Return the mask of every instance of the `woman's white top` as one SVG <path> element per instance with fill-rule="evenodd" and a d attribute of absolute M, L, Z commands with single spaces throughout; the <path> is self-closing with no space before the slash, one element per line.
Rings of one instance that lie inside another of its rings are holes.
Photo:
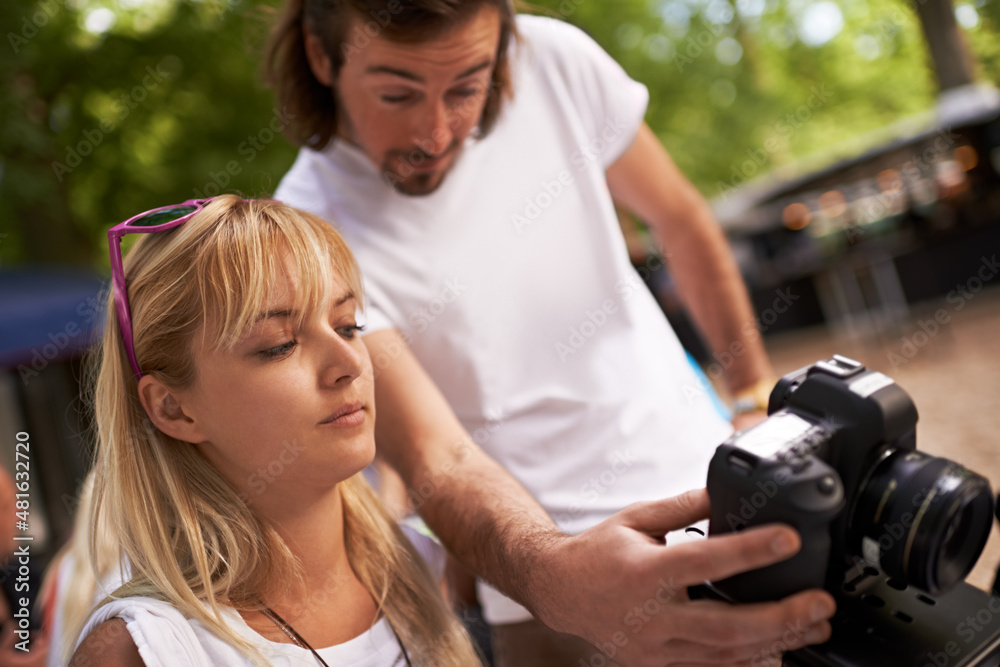
<path fill-rule="evenodd" d="M 104 621 L 117 617 L 122 618 L 147 667 L 181 667 L 250 666 L 255 664 L 232 645 L 211 632 L 199 621 L 188 618 L 169 603 L 149 598 L 136 597 L 113 601 L 100 609 L 90 618 L 82 634 L 83 638 Z M 404 667 L 405 660 L 393 629 L 383 616 L 366 632 L 346 642 L 325 648 L 315 647 L 319 655 L 332 667 Z M 235 610 L 224 606 L 222 615 L 229 627 L 261 651 L 270 664 L 279 667 L 319 666 L 319 662 L 309 650 L 291 644 L 272 642 L 252 630 Z"/>

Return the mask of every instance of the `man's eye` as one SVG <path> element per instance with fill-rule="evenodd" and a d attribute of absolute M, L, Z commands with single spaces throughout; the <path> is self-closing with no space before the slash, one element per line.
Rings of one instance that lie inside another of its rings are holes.
<path fill-rule="evenodd" d="M 292 340 L 280 345 L 260 351 L 258 355 L 261 359 L 268 360 L 280 358 L 286 356 L 291 353 L 292 349 L 297 345 L 297 341 Z"/>

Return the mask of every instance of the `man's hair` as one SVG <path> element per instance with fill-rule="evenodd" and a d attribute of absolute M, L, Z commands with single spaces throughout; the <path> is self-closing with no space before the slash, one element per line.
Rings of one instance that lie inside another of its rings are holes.
<path fill-rule="evenodd" d="M 265 61 L 265 78 L 275 91 L 278 103 L 292 120 L 284 132 L 294 144 L 319 150 L 324 148 L 337 133 L 340 120 L 336 92 L 315 79 L 306 54 L 305 30 L 319 37 L 332 64 L 332 76 L 336 76 L 351 54 L 364 47 L 373 36 L 382 36 L 398 43 L 417 44 L 431 40 L 472 18 L 484 7 L 492 6 L 498 10 L 501 29 L 495 65 L 486 102 L 478 126 L 478 136 L 484 137 L 496 122 L 504 99 L 512 94 L 508 45 L 517 37 L 514 6 L 511 0 L 288 0 L 269 38 Z M 351 19 L 357 20 L 349 34 Z"/>

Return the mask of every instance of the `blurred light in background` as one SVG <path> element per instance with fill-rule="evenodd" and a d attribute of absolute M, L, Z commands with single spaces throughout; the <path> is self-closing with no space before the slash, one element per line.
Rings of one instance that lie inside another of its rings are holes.
<path fill-rule="evenodd" d="M 731 37 L 728 37 L 721 40 L 717 45 L 715 51 L 715 55 L 720 64 L 731 66 L 736 64 L 742 59 L 743 53 L 743 48 L 739 42 Z"/>
<path fill-rule="evenodd" d="M 967 145 L 963 145 L 956 148 L 954 152 L 954 156 L 957 162 L 967 171 L 968 171 L 976 167 L 979 163 L 978 154 L 972 146 Z"/>
<path fill-rule="evenodd" d="M 877 59 L 881 54 L 881 47 L 877 38 L 872 35 L 864 34 L 856 38 L 854 45 L 855 52 L 864 59 L 870 61 Z"/>
<path fill-rule="evenodd" d="M 108 31 L 114 24 L 116 20 L 115 14 L 109 9 L 103 7 L 99 7 L 90 11 L 85 14 L 84 22 L 84 26 L 87 31 L 93 34 L 102 34 Z"/>
<path fill-rule="evenodd" d="M 811 5 L 804 10 L 798 23 L 798 31 L 800 40 L 807 45 L 815 47 L 827 43 L 840 33 L 844 25 L 844 18 L 840 9 L 835 3 L 825 0 Z"/>
<path fill-rule="evenodd" d="M 819 204 L 823 214 L 830 218 L 835 218 L 844 214 L 847 209 L 846 200 L 843 194 L 838 190 L 831 190 L 826 192 L 819 197 Z"/>
<path fill-rule="evenodd" d="M 965 29 L 972 29 L 977 27 L 980 21 L 978 12 L 971 4 L 958 4 L 955 9 L 955 14 L 957 22 Z"/>
<path fill-rule="evenodd" d="M 796 202 L 787 206 L 782 213 L 782 219 L 786 228 L 793 230 L 800 230 L 805 228 L 809 223 L 811 219 L 811 213 L 809 207 L 800 202 Z"/>

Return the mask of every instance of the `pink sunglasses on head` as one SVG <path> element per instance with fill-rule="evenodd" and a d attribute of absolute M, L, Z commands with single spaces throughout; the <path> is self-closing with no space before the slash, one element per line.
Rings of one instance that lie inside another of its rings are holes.
<path fill-rule="evenodd" d="M 181 226 L 213 200 L 209 198 L 186 201 L 180 204 L 156 208 L 137 215 L 111 228 L 108 232 L 108 238 L 112 271 L 112 281 L 118 322 L 128 358 L 137 380 L 142 377 L 135 355 L 132 326 L 121 252 L 121 237 L 128 234 L 161 232 Z"/>

